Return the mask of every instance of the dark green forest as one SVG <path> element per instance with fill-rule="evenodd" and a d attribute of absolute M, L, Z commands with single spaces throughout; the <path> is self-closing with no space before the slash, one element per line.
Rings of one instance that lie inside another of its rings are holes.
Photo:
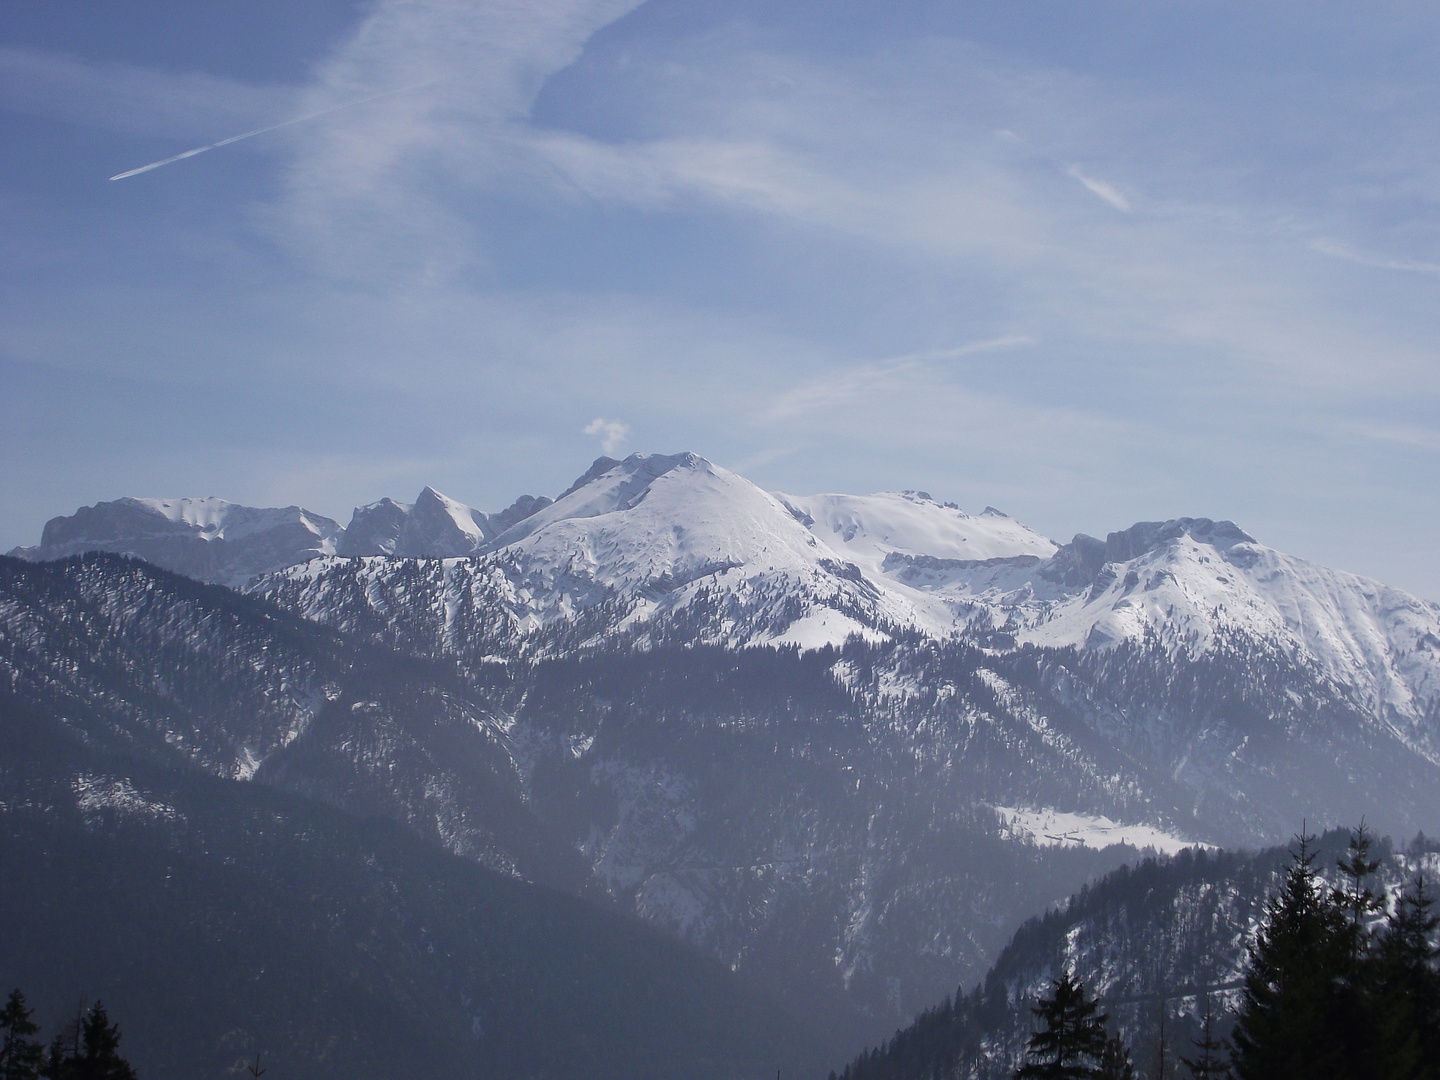
<path fill-rule="evenodd" d="M 1434 886 L 1418 873 L 1389 895 L 1379 881 L 1388 852 L 1363 825 L 1352 833 L 1326 879 L 1316 865 L 1335 837 L 1301 836 L 1276 887 L 1264 899 L 1257 933 L 1246 949 L 1242 978 L 1228 984 L 1194 970 L 1186 981 L 1173 964 L 1156 973 L 1160 992 L 1120 995 L 1102 965 L 1094 980 L 1112 985 L 1107 997 L 1094 996 L 1071 964 L 1063 963 L 1036 1000 L 1018 999 L 998 974 L 1016 959 L 1004 955 L 986 984 L 930 1010 L 886 1044 L 862 1055 L 831 1080 L 939 1080 L 950 1077 L 1012 1076 L 1018 1080 L 1164 1080 L 1179 1077 L 1249 1080 L 1429 1080 L 1440 1075 L 1440 922 Z M 1074 925 L 1075 909 L 1103 910 L 1120 896 L 1142 925 L 1148 903 L 1152 922 L 1180 891 L 1176 884 L 1209 883 L 1265 873 L 1247 857 L 1199 852 L 1117 873 L 1071 901 L 1068 921 L 1054 912 L 1024 928 L 1007 952 L 1023 951 L 1054 932 L 1046 923 Z M 1006 1054 L 1006 1030 L 1029 1029 L 1010 1049 Z M 1174 1006 L 1189 999 L 1189 1023 L 1179 1023 Z M 1135 950 L 1135 942 L 1121 940 L 1115 951 Z"/>

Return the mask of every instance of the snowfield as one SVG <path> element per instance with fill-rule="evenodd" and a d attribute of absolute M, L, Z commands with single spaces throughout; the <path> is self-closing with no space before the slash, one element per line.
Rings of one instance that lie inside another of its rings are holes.
<path fill-rule="evenodd" d="M 1190 847 L 1210 847 L 1143 824 L 1120 824 L 1105 816 L 1063 812 L 1048 808 L 1033 810 L 998 806 L 994 809 L 1001 815 L 1009 834 L 1041 846 L 1079 846 L 1100 850 L 1116 844 L 1127 844 L 1139 849 L 1152 849 L 1170 856 Z"/>

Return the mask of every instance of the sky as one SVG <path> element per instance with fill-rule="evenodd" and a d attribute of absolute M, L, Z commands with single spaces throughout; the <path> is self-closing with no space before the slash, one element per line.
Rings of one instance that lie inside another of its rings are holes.
<path fill-rule="evenodd" d="M 216 495 L 257 506 L 299 504 L 346 522 L 354 505 L 434 488 L 483 510 L 562 490 L 598 455 L 693 450 L 775 491 L 921 490 L 976 512 L 991 504 L 1060 540 L 1182 515 L 1230 518 L 1272 547 L 1440 598 L 1440 4 L 1421 3 L 1029 2 L 670 0 L 266 0 L 237 4 L 75 2 L 0 5 L 0 550 L 36 541 L 47 518 L 118 496 Z M 277 123 L 282 126 L 132 176 L 111 176 Z"/>

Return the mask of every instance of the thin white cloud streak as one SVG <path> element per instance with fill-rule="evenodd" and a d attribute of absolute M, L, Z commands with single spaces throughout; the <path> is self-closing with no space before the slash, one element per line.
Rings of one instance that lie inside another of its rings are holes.
<path fill-rule="evenodd" d="M 1082 172 L 1078 166 L 1072 166 L 1065 170 L 1067 174 L 1078 181 L 1089 191 L 1107 203 L 1119 210 L 1127 212 L 1131 209 L 1129 200 L 1112 185 L 1104 181 L 1088 176 Z"/>
<path fill-rule="evenodd" d="M 1440 454 L 1440 431 L 1406 423 L 1369 421 L 1351 421 L 1341 425 L 1342 430 L 1374 442 L 1396 445 Z"/>
<path fill-rule="evenodd" d="M 838 406 L 863 398 L 869 400 L 877 393 L 900 390 L 918 381 L 908 377 L 940 361 L 958 359 L 979 354 L 1013 350 L 1034 344 L 1034 339 L 1022 336 L 1007 336 L 946 349 L 930 350 L 889 358 L 873 364 L 861 365 L 829 372 L 781 394 L 761 415 L 767 424 L 786 422 L 802 416 L 832 411 Z"/>
<path fill-rule="evenodd" d="M 1309 247 L 1318 253 L 1372 268 L 1413 273 L 1433 274 L 1440 273 L 1440 264 L 1428 261 L 1387 258 L 1358 253 L 1338 241 L 1327 238 L 1318 238 L 1310 242 Z"/>

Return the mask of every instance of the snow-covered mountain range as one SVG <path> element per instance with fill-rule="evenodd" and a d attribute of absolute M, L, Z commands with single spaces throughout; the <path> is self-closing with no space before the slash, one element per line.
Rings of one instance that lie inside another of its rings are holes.
<path fill-rule="evenodd" d="M 1079 534 L 1063 547 L 991 507 L 976 516 L 915 491 L 862 496 L 772 494 L 694 453 L 601 458 L 557 500 L 524 495 L 503 512 L 486 514 L 426 487 L 412 504 L 386 499 L 356 509 L 347 528 L 302 508 L 256 509 L 214 499 L 121 499 L 49 521 L 38 546 L 11 553 L 45 561 L 92 549 L 128 553 L 196 578 L 249 587 L 316 617 L 335 620 L 332 598 L 349 581 L 363 594 L 343 601 L 353 622 L 356 603 L 376 610 L 433 604 L 440 638 L 461 653 L 479 636 L 492 646 L 580 618 L 597 633 L 682 622 L 696 638 L 737 647 L 750 644 L 838 645 L 853 633 L 875 639 L 904 628 L 939 637 L 983 629 L 1020 643 L 1104 652 L 1124 643 L 1157 644 L 1169 654 L 1197 658 L 1223 649 L 1256 648 L 1312 670 L 1430 761 L 1440 763 L 1440 606 L 1369 579 L 1315 565 L 1268 548 L 1231 523 L 1189 518 L 1139 523 L 1101 540 Z M 398 596 L 396 581 L 414 574 L 400 559 L 444 560 L 425 596 Z M 488 612 L 480 624 L 466 613 Z"/>
<path fill-rule="evenodd" d="M 385 500 L 357 509 L 347 529 L 301 510 L 259 511 L 213 501 L 120 500 L 51 522 L 31 561 L 96 549 L 133 554 L 191 576 L 244 585 L 257 622 L 236 639 L 183 597 L 152 609 L 144 598 L 162 580 L 114 561 L 55 569 L 107 621 L 106 637 L 62 654 L 47 640 L 74 633 L 73 601 L 15 570 L 13 597 L 0 596 L 0 648 L 35 687 L 73 684 L 125 648 L 141 726 L 210 772 L 272 784 L 398 819 L 461 854 L 524 876 L 597 891 L 740 969 L 757 970 L 787 991 L 845 994 L 885 1025 L 981 971 L 1018 918 L 1062 897 L 1117 853 L 1096 851 L 1117 840 L 1158 847 L 1283 841 L 1301 825 L 1370 823 L 1400 835 L 1440 827 L 1440 607 L 1384 585 L 1274 552 L 1230 522 L 1177 518 L 1059 544 L 990 507 L 974 515 L 915 491 L 862 496 L 773 494 L 694 454 L 602 458 L 555 500 L 529 497 L 490 515 L 426 489 L 412 504 Z M 319 659 L 276 667 L 285 650 L 262 640 L 276 606 L 349 642 L 435 662 L 458 681 L 430 691 L 359 687 L 343 707 Z M 253 732 L 233 707 L 235 732 L 215 737 L 216 707 L 197 709 L 159 659 L 200 650 L 275 716 Z"/>

